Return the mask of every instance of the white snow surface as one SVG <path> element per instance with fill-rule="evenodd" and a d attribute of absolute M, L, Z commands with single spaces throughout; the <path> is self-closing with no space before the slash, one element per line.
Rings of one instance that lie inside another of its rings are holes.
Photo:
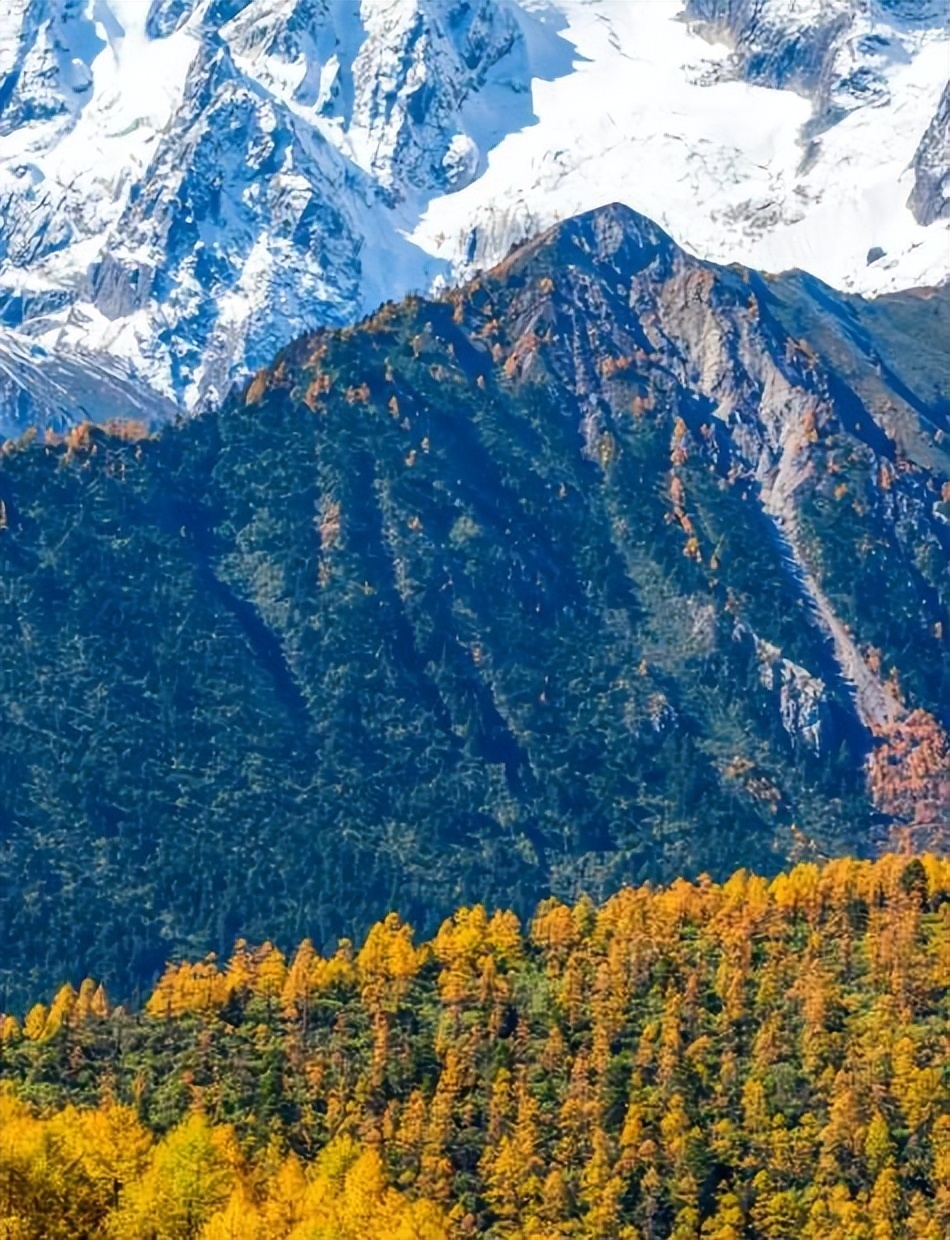
<path fill-rule="evenodd" d="M 486 173 L 464 191 L 432 201 L 412 236 L 422 247 L 457 264 L 476 229 L 475 261 L 488 263 L 517 238 L 555 221 L 616 199 L 658 221 L 680 245 L 701 258 L 776 271 L 801 267 L 839 289 L 871 295 L 946 280 L 950 271 L 948 226 L 918 227 L 906 205 L 912 182 L 909 166 L 946 83 L 950 61 L 946 31 L 937 27 L 906 38 L 907 60 L 887 67 L 890 101 L 853 110 L 818 137 L 818 151 L 807 167 L 803 130 L 811 115 L 811 102 L 797 94 L 718 77 L 730 49 L 701 41 L 679 18 L 680 0 L 607 0 L 584 3 L 554 0 L 545 7 L 568 24 L 560 32 L 577 50 L 576 68 L 568 77 L 532 82 L 536 124 L 506 137 L 490 154 Z M 785 7 L 803 21 L 820 8 L 818 1 L 791 3 Z M 869 266 L 866 256 L 876 246 L 886 253 Z"/>
<path fill-rule="evenodd" d="M 680 245 L 701 258 L 773 270 L 802 267 L 839 289 L 871 294 L 948 279 L 949 221 L 919 226 L 905 205 L 913 183 L 911 161 L 947 82 L 950 40 L 941 4 L 929 20 L 902 21 L 895 0 L 769 0 L 770 17 L 792 36 L 805 25 L 847 16 L 833 62 L 841 71 L 843 105 L 815 131 L 815 101 L 796 91 L 748 83 L 735 73 L 734 51 L 684 19 L 684 0 L 8 0 L 0 9 L 0 328 L 37 341 L 40 358 L 105 356 L 182 408 L 195 409 L 220 397 L 294 335 L 320 324 L 351 322 L 383 300 L 456 280 L 503 257 L 513 243 L 559 219 L 617 200 L 658 221 Z M 873 62 L 875 89 L 856 95 L 849 87 L 855 67 Z"/>

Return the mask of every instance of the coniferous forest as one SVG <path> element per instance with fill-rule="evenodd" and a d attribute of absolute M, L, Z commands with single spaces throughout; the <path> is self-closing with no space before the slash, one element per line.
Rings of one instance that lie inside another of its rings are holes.
<path fill-rule="evenodd" d="M 170 964 L 140 1011 L 115 1006 L 94 979 L 68 987 L 0 1026 L 4 1091 L 0 1097 L 0 1235 L 19 1240 L 117 1236 L 130 1240 L 431 1240 L 471 1236 L 637 1240 L 943 1240 L 950 1228 L 950 862 L 888 855 L 878 860 L 802 864 L 770 881 L 742 870 L 720 885 L 708 879 L 623 889 L 602 904 L 545 900 L 525 926 L 510 912 L 462 907 L 425 943 L 394 914 L 325 956 L 306 939 L 287 957 L 273 945 L 238 942 L 230 956 Z"/>

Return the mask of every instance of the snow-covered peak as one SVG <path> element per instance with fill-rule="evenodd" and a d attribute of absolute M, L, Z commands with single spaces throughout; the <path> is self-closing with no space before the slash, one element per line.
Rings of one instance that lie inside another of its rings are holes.
<path fill-rule="evenodd" d="M 477 140 L 466 128 L 462 108 L 468 97 L 484 88 L 494 67 L 505 60 L 504 82 L 515 90 L 529 95 L 531 75 L 519 26 L 510 9 L 494 0 L 364 0 L 360 6 L 320 0 L 252 0 L 220 31 L 242 69 L 296 112 L 322 128 L 357 165 L 400 198 L 415 191 L 451 190 L 471 180 L 479 170 L 480 154 Z M 510 125 L 510 115 L 498 118 L 498 132 Z"/>
<path fill-rule="evenodd" d="M 530 71 L 518 25 L 508 9 L 492 0 L 444 0 L 424 5 L 417 0 L 392 0 L 388 3 L 364 3 L 362 7 L 367 36 L 352 66 L 354 93 L 352 125 L 361 137 L 355 147 L 361 164 L 388 186 L 455 189 L 473 180 L 480 169 L 481 154 L 476 138 L 470 131 L 463 111 L 466 100 L 485 85 L 493 68 L 505 59 L 506 84 L 527 94 L 530 90 Z"/>
<path fill-rule="evenodd" d="M 680 243 L 702 257 L 774 270 L 799 265 L 840 288 L 873 293 L 947 277 L 948 226 L 939 197 L 947 183 L 940 101 L 947 79 L 948 34 L 943 0 L 263 0 L 7 0 L 0 10 L 0 325 L 40 344 L 37 367 L 74 354 L 107 356 L 184 409 L 214 401 L 294 335 L 321 323 L 350 322 L 383 300 L 463 276 L 502 257 L 516 240 L 564 217 L 617 199 L 655 219 Z"/>
<path fill-rule="evenodd" d="M 45 127 L 53 135 L 72 127 L 91 95 L 92 81 L 91 65 L 106 45 L 106 40 L 91 17 L 84 0 L 49 0 L 44 4 L 26 4 L 21 0 L 15 0 L 0 26 L 0 64 L 3 74 L 0 132 L 9 132 L 21 126 Z"/>
<path fill-rule="evenodd" d="M 906 63 L 932 31 L 947 27 L 948 13 L 942 0 L 773 0 L 686 0 L 684 16 L 698 32 L 729 45 L 733 52 L 721 69 L 755 84 L 794 90 L 811 99 L 813 110 L 811 132 L 819 132 L 858 107 L 887 104 L 891 98 L 890 70 L 897 64 Z"/>

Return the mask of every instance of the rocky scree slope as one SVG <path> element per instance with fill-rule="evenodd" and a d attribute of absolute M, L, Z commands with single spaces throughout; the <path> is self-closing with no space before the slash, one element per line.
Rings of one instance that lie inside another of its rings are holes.
<path fill-rule="evenodd" d="M 134 423 L 7 442 L 0 458 L 0 800 L 4 977 L 25 989 L 89 970 L 126 994 L 177 951 L 227 950 L 236 934 L 334 941 L 395 907 L 428 929 L 460 902 L 511 903 L 524 912 L 546 893 L 603 895 L 624 880 L 779 866 L 791 858 L 876 850 L 902 831 L 937 846 L 946 833 L 947 617 L 950 500 L 946 379 L 937 346 L 948 321 L 940 298 L 897 298 L 891 307 L 842 298 L 805 277 L 774 280 L 693 260 L 646 218 L 613 206 L 559 226 L 477 281 L 438 300 L 390 303 L 357 327 L 306 335 L 223 407 L 154 435 Z"/>
<path fill-rule="evenodd" d="M 793 4 L 663 0 L 646 5 L 566 0 L 353 0 L 14 0 L 0 12 L 0 358 L 30 357 L 29 367 L 8 366 L 0 395 L 0 435 L 35 424 L 61 428 L 87 416 L 87 389 L 107 372 L 106 407 L 117 390 L 139 408 L 155 392 L 155 413 L 212 406 L 291 338 L 317 326 L 351 323 L 385 299 L 459 279 L 500 260 L 513 243 L 579 211 L 621 199 L 659 220 L 695 254 L 772 269 L 800 266 L 841 287 L 876 292 L 946 276 L 945 151 L 935 110 L 946 81 L 947 28 L 941 6 L 831 0 Z M 88 370 L 75 395 L 60 377 Z"/>

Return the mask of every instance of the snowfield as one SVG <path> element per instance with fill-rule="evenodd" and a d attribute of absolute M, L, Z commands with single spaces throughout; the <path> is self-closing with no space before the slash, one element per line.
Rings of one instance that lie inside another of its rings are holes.
<path fill-rule="evenodd" d="M 913 183 L 910 161 L 937 107 L 949 71 L 946 33 L 929 30 L 908 40 L 908 58 L 886 67 L 890 101 L 856 109 L 816 138 L 818 149 L 807 162 L 803 132 L 812 112 L 810 101 L 796 93 L 717 78 L 729 58 L 729 48 L 707 44 L 679 20 L 680 0 L 603 0 L 586 3 L 563 0 L 534 12 L 546 20 L 567 21 L 559 33 L 577 49 L 574 72 L 555 81 L 533 80 L 532 94 L 537 123 L 507 137 L 489 154 L 486 172 L 464 191 L 433 200 L 411 236 L 420 246 L 456 265 L 463 261 L 475 230 L 477 262 L 491 262 L 522 234 L 610 201 L 622 201 L 657 221 L 683 246 L 702 258 L 778 271 L 798 266 L 840 289 L 869 294 L 946 280 L 950 262 L 947 224 L 919 227 L 906 205 Z M 878 246 L 885 256 L 868 265 L 868 254 Z M 791 0 L 785 6 L 790 13 L 808 8 Z"/>

